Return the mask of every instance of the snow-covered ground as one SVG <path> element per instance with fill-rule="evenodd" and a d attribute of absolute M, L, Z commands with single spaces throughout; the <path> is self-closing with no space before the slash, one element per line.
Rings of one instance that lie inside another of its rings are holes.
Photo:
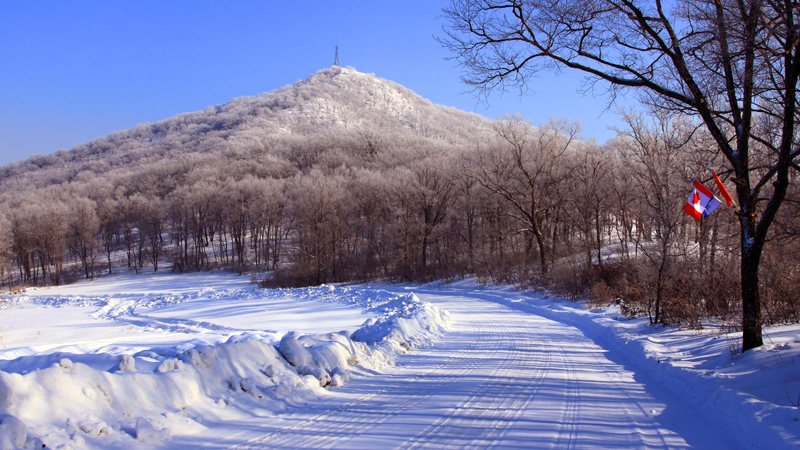
<path fill-rule="evenodd" d="M 90 283 L 33 291 L 4 299 L 0 315 L 0 413 L 0 448 L 41 448 L 42 442 L 49 448 L 169 448 L 186 436 L 229 434 L 231 423 L 275 415 L 301 403 L 323 399 L 328 389 L 344 385 L 353 374 L 368 373 L 391 366 L 396 355 L 429 343 L 449 324 L 447 315 L 409 293 L 395 294 L 379 289 L 328 287 L 286 290 L 255 289 L 246 277 L 218 273 L 186 275 L 115 275 Z"/>
<path fill-rule="evenodd" d="M 615 307 L 589 310 L 577 304 L 501 287 L 481 287 L 469 282 L 447 285 L 378 285 L 259 290 L 244 277 L 224 273 L 115 275 L 90 283 L 32 291 L 4 299 L 0 312 L 0 449 L 29 447 L 109 449 L 180 448 L 732 448 L 797 448 L 800 444 L 800 325 L 766 328 L 767 345 L 743 355 L 731 355 L 735 340 L 712 328 L 700 331 L 648 327 L 645 320 L 626 320 Z"/>

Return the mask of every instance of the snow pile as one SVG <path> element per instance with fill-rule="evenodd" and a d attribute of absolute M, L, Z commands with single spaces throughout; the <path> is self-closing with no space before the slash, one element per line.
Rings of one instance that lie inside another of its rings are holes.
<path fill-rule="evenodd" d="M 448 326 L 450 322 L 449 314 L 445 311 L 441 311 L 429 303 L 420 301 L 416 295 L 410 294 L 391 299 L 372 310 L 383 313 L 378 319 L 371 318 L 367 320 L 361 328 L 353 333 L 352 338 L 355 341 L 373 343 L 386 353 L 398 354 L 417 347 L 430 345 L 432 340 L 443 325 Z"/>
<path fill-rule="evenodd" d="M 20 420 L 13 416 L 4 414 L 0 415 L 0 450 L 31 449 L 40 449 L 44 446 L 41 440 L 37 438 L 27 438 L 27 427 Z"/>
<path fill-rule="evenodd" d="M 65 353 L 31 356 L 40 364 L 49 360 L 49 367 L 15 373 L 0 373 L 0 417 L 0 449 L 41 448 L 42 441 L 50 448 L 104 447 L 113 448 L 142 446 L 148 448 L 168 440 L 173 433 L 192 434 L 205 429 L 203 421 L 211 417 L 242 417 L 249 414 L 270 415 L 285 410 L 286 406 L 314 400 L 327 388 L 341 386 L 349 380 L 352 373 L 392 365 L 396 354 L 429 343 L 449 326 L 448 315 L 411 294 L 397 295 L 386 292 L 358 291 L 347 288 L 322 287 L 305 290 L 306 294 L 332 301 L 336 299 L 374 311 L 378 318 L 372 318 L 352 334 L 346 331 L 323 334 L 288 332 L 278 342 L 268 333 L 233 333 L 225 342 L 211 345 L 197 339 L 177 346 L 150 349 L 118 356 L 113 367 L 105 370 L 72 360 Z M 187 299 L 179 296 L 156 299 L 150 296 L 121 298 L 112 297 L 90 299 L 39 299 L 40 304 L 52 307 L 75 304 L 100 306 L 95 317 L 134 320 L 134 308 L 176 304 Z M 229 293 L 224 296 L 244 296 L 243 292 Z M 100 359 L 107 365 L 110 358 Z"/>

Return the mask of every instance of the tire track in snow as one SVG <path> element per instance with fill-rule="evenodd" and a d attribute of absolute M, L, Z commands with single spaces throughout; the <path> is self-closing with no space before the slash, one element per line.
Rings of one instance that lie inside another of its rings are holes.
<path fill-rule="evenodd" d="M 408 372 L 385 377 L 374 384 L 386 387 L 329 411 L 230 448 L 238 450 L 297 448 L 391 449 L 398 448 L 460 449 L 467 448 L 690 448 L 685 439 L 674 432 L 670 418 L 654 411 L 665 406 L 650 395 L 643 385 L 634 380 L 633 373 L 606 358 L 605 351 L 584 335 L 580 329 L 533 314 L 522 313 L 485 300 L 481 294 L 449 297 L 441 291 L 434 291 L 430 297 L 447 302 L 438 306 L 451 312 L 454 324 L 459 324 L 460 331 L 448 333 L 433 349 L 421 349 L 406 357 Z M 430 357 L 452 348 L 453 354 L 434 363 Z M 729 438 L 716 441 L 726 447 Z"/>
<path fill-rule="evenodd" d="M 214 334 L 229 333 L 234 334 L 249 330 L 238 328 L 232 328 L 203 321 L 195 321 L 190 319 L 170 318 L 158 318 L 132 312 L 128 314 L 115 316 L 113 319 L 124 324 L 135 326 L 142 329 L 161 330 L 169 332 L 188 334 Z M 275 332 L 270 330 L 256 330 L 263 333 Z"/>
<path fill-rule="evenodd" d="M 575 447 L 579 419 L 580 399 L 580 390 L 578 384 L 578 379 L 574 365 L 562 346 L 550 340 L 553 349 L 557 352 L 559 364 L 559 369 L 563 371 L 564 385 L 562 415 L 551 448 L 556 449 L 566 448 L 571 449 Z"/>
<path fill-rule="evenodd" d="M 505 325 L 498 328 L 501 337 L 500 348 L 512 348 L 510 354 L 504 358 L 501 364 L 493 370 L 487 379 L 471 392 L 470 396 L 451 409 L 442 417 L 411 439 L 410 445 L 405 444 L 400 447 L 409 449 L 426 448 L 492 448 L 499 444 L 509 427 L 511 427 L 540 386 L 539 381 L 550 366 L 550 352 L 543 352 L 541 348 L 533 350 L 534 344 L 529 340 L 520 339 L 522 334 Z M 534 375 L 527 380 L 526 389 L 520 390 L 514 385 L 524 376 L 525 368 L 534 369 Z M 533 360 L 525 360 L 528 353 L 543 355 Z M 508 344 L 512 340 L 518 343 L 523 343 L 522 347 Z"/>
<path fill-rule="evenodd" d="M 146 330 L 157 330 L 175 333 L 190 334 L 236 334 L 246 331 L 256 331 L 260 333 L 272 333 L 274 330 L 250 330 L 239 328 L 233 328 L 204 321 L 198 321 L 182 318 L 162 318 L 139 313 L 136 309 L 145 308 L 155 308 L 185 301 L 185 298 L 160 297 L 127 298 L 94 299 L 96 300 L 80 299 L 86 302 L 90 301 L 102 307 L 92 315 L 95 317 L 114 321 Z"/>
<path fill-rule="evenodd" d="M 456 382 L 479 366 L 487 364 L 485 359 L 474 358 L 466 365 L 455 364 L 456 361 L 464 360 L 484 345 L 489 338 L 495 334 L 494 328 L 486 330 L 481 322 L 474 321 L 470 323 L 472 331 L 470 342 L 467 347 L 427 370 L 393 385 L 327 412 L 308 419 L 300 423 L 251 440 L 244 444 L 231 447 L 230 450 L 246 450 L 272 448 L 334 448 L 388 421 L 412 407 L 421 401 L 437 394 L 443 385 Z"/>
<path fill-rule="evenodd" d="M 649 411 L 645 408 L 644 403 L 653 403 L 642 398 L 641 393 L 631 392 L 629 386 L 622 384 L 617 376 L 618 368 L 609 365 L 608 361 L 595 357 L 594 362 L 598 368 L 602 368 L 604 373 L 608 374 L 609 390 L 613 392 L 621 393 L 626 398 L 625 406 L 622 410 L 625 416 L 629 422 L 635 425 L 634 429 L 635 433 L 631 434 L 631 439 L 635 439 L 637 444 L 641 447 L 646 448 L 677 448 L 681 447 L 680 443 L 676 443 L 674 439 L 670 439 L 657 429 L 655 433 L 651 432 L 646 432 L 650 424 L 642 420 L 643 416 L 648 421 L 652 422 L 652 409 Z M 737 448 L 737 445 L 720 445 L 720 448 L 732 449 Z"/>
<path fill-rule="evenodd" d="M 688 431 L 695 436 L 679 436 L 664 426 L 682 428 L 671 422 L 675 419 L 660 417 L 664 406 L 654 399 L 644 386 L 633 380 L 633 373 L 626 374 L 639 389 L 631 390 L 631 382 L 622 382 L 619 378 L 608 375 L 625 371 L 619 363 L 613 362 L 601 354 L 595 354 L 592 358 L 600 371 L 607 375 L 605 391 L 616 393 L 624 398 L 622 411 L 627 422 L 633 424 L 633 433 L 627 432 L 628 443 L 625 447 L 646 448 L 708 448 L 743 449 L 742 443 L 731 430 L 726 429 L 725 424 L 715 420 L 711 420 L 694 411 L 691 404 L 686 405 L 687 409 L 680 411 L 681 420 L 692 423 L 702 423 L 700 436 L 696 435 L 696 425 L 690 426 Z M 608 350 L 584 334 L 580 327 L 575 327 L 568 321 L 562 322 L 539 315 L 535 312 L 522 308 L 529 317 L 537 317 L 573 328 L 583 335 L 581 339 L 607 352 Z M 509 300 L 507 296 L 484 291 L 470 296 L 476 299 L 485 300 L 502 305 L 507 305 Z M 681 395 L 665 386 L 657 386 L 657 390 L 665 390 L 667 397 Z M 575 447 L 588 447 L 581 443 L 581 436 L 586 433 L 580 432 Z M 450 294 L 457 294 L 458 290 L 453 290 Z M 549 336 L 545 333 L 546 338 L 552 342 Z M 619 417 L 618 422 L 624 422 Z M 662 398 L 665 392 L 661 392 Z"/>

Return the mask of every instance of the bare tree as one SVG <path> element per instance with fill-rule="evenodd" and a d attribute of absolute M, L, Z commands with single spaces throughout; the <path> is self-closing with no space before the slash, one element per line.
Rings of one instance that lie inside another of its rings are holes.
<path fill-rule="evenodd" d="M 570 184 L 572 188 L 567 202 L 570 206 L 568 213 L 573 219 L 584 238 L 584 245 L 587 256 L 587 264 L 592 265 L 592 253 L 596 254 L 598 265 L 603 266 L 602 255 L 601 251 L 604 244 L 604 231 L 609 220 L 613 191 L 611 187 L 611 171 L 613 159 L 603 153 L 600 146 L 589 144 L 577 150 L 572 156 Z"/>
<path fill-rule="evenodd" d="M 97 214 L 100 224 L 100 232 L 104 251 L 105 251 L 108 267 L 108 273 L 112 274 L 112 253 L 114 250 L 114 240 L 118 235 L 121 212 L 117 201 L 110 197 L 104 199 L 98 206 L 97 210 Z"/>
<path fill-rule="evenodd" d="M 413 179 L 412 184 L 412 194 L 422 225 L 422 237 L 419 267 L 422 274 L 427 274 L 431 247 L 437 241 L 435 232 L 445 220 L 450 210 L 453 187 L 453 183 L 444 160 L 440 158 L 430 158 L 413 165 L 412 166 Z"/>
<path fill-rule="evenodd" d="M 68 221 L 69 214 L 67 206 L 58 200 L 34 196 L 31 200 L 33 203 L 24 205 L 18 210 L 15 218 L 14 231 L 18 256 L 27 259 L 29 266 L 25 268 L 29 279 L 34 285 L 38 282 L 36 264 L 41 268 L 41 281 L 46 286 L 48 274 L 53 285 L 61 285 L 64 263 L 64 255 L 67 248 Z M 34 271 L 30 277 L 31 267 Z"/>
<path fill-rule="evenodd" d="M 455 214 L 454 219 L 456 223 L 454 234 L 467 246 L 466 264 L 465 268 L 468 273 L 474 273 L 476 267 L 475 250 L 478 245 L 477 229 L 480 218 L 480 204 L 486 200 L 482 195 L 485 191 L 471 174 L 468 161 L 459 158 L 457 165 L 457 173 L 454 180 L 455 200 L 455 209 L 461 214 Z"/>
<path fill-rule="evenodd" d="M 228 220 L 228 226 L 234 245 L 234 251 L 235 255 L 238 260 L 240 271 L 245 269 L 247 258 L 247 248 L 246 243 L 248 227 L 250 220 L 250 206 L 257 194 L 257 190 L 260 188 L 258 179 L 249 176 L 241 180 L 235 181 L 230 180 L 226 183 L 223 196 L 226 203 L 225 213 Z"/>
<path fill-rule="evenodd" d="M 630 129 L 625 136 L 614 143 L 621 157 L 622 165 L 626 168 L 638 195 L 632 208 L 638 224 L 649 224 L 646 229 L 637 230 L 633 237 L 637 252 L 643 255 L 655 273 L 654 297 L 648 304 L 648 313 L 652 324 L 663 322 L 664 310 L 663 304 L 666 279 L 679 257 L 685 254 L 685 249 L 678 245 L 680 234 L 687 217 L 682 210 L 685 191 L 682 187 L 687 179 L 687 165 L 681 148 L 687 143 L 688 135 L 685 124 L 664 115 L 654 124 L 647 124 L 640 115 L 630 114 L 624 116 Z"/>
<path fill-rule="evenodd" d="M 800 74 L 800 25 L 797 21 L 799 1 L 749 0 L 679 0 L 671 3 L 660 0 L 453 0 L 445 12 L 447 36 L 443 42 L 467 70 L 465 81 L 482 92 L 514 86 L 524 86 L 529 76 L 546 69 L 573 69 L 588 75 L 588 88 L 599 82 L 614 96 L 622 89 L 633 88 L 651 105 L 689 114 L 702 122 L 724 155 L 733 174 L 740 206 L 743 351 L 762 345 L 758 268 L 767 235 L 788 190 L 790 169 L 797 166 L 794 161 L 800 153 L 797 143 L 797 87 Z"/>
<path fill-rule="evenodd" d="M 70 239 L 73 249 L 77 253 L 82 265 L 84 269 L 86 279 L 94 279 L 94 266 L 96 241 L 100 228 L 100 221 L 96 211 L 97 207 L 95 202 L 85 197 L 80 197 L 73 200 L 70 205 Z"/>
<path fill-rule="evenodd" d="M 284 180 L 268 179 L 258 179 L 253 182 L 253 197 L 249 204 L 250 239 L 254 255 L 253 259 L 256 266 L 263 264 L 265 268 L 269 269 L 271 264 L 273 271 L 277 268 L 285 233 L 287 213 L 286 208 L 286 184 Z"/>
<path fill-rule="evenodd" d="M 564 170 L 563 157 L 579 130 L 579 125 L 555 120 L 537 129 L 517 115 L 497 123 L 496 130 L 505 143 L 499 149 L 485 152 L 475 159 L 475 177 L 481 185 L 510 205 L 512 211 L 509 215 L 520 227 L 517 232 L 527 233 L 535 240 L 539 251 L 539 259 L 542 275 L 546 275 L 548 270 L 548 250 L 542 220 L 543 211 L 549 203 L 548 196 L 554 192 L 566 175 Z"/>
<path fill-rule="evenodd" d="M 426 278 L 432 276 L 430 264 L 432 248 L 439 244 L 443 225 L 451 210 L 454 187 L 453 181 L 445 160 L 440 156 L 433 156 L 416 162 L 407 167 L 397 169 L 393 171 L 387 185 L 389 207 L 392 211 L 391 226 L 398 267 L 402 276 Z"/>
<path fill-rule="evenodd" d="M 355 221 L 355 231 L 360 238 L 360 256 L 361 276 L 363 280 L 372 280 L 382 272 L 385 276 L 388 272 L 387 262 L 385 231 L 387 219 L 389 212 L 386 195 L 386 181 L 380 173 L 362 169 L 355 172 L 353 181 L 350 187 L 353 197 L 355 213 L 359 220 Z"/>
<path fill-rule="evenodd" d="M 311 284 L 316 285 L 331 281 L 340 281 L 335 278 L 343 265 L 341 254 L 342 237 L 346 232 L 351 201 L 345 187 L 345 178 L 339 175 L 326 175 L 314 168 L 306 175 L 298 175 L 289 183 L 287 195 L 291 200 L 293 221 L 296 237 L 295 248 L 297 252 L 294 267 L 295 275 L 302 284 Z"/>
<path fill-rule="evenodd" d="M 131 204 L 135 206 L 136 222 L 138 237 L 137 249 L 139 262 L 138 267 L 139 269 L 143 268 L 144 264 L 143 256 L 146 255 L 153 266 L 154 272 L 158 271 L 161 254 L 163 247 L 163 233 L 165 228 L 166 206 L 166 202 L 160 198 L 155 196 L 151 197 L 140 193 L 136 193 L 130 198 Z"/>
<path fill-rule="evenodd" d="M 0 279 L 4 280 L 3 283 L 8 282 L 9 293 L 13 292 L 12 289 L 13 280 L 12 276 L 11 265 L 13 253 L 13 241 L 12 224 L 7 217 L 9 212 L 3 210 L 0 214 Z"/>
<path fill-rule="evenodd" d="M 171 239 L 177 244 L 173 264 L 173 271 L 176 270 L 180 272 L 187 270 L 190 263 L 189 243 L 191 238 L 190 223 L 192 218 L 193 208 L 191 200 L 191 187 L 186 186 L 182 186 L 171 193 L 168 199 L 168 216 L 171 227 Z"/>

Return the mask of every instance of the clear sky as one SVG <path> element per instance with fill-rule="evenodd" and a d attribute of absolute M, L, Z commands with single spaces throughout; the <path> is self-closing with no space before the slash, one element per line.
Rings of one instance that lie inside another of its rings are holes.
<path fill-rule="evenodd" d="M 213 0 L 116 0 L 90 1 L 0 0 L 0 164 L 21 160 L 37 153 L 48 154 L 123 129 L 224 103 L 234 98 L 267 92 L 302 79 L 332 64 L 337 43 L 341 65 L 397 82 L 432 101 L 494 118 L 517 111 L 536 125 L 553 116 L 582 121 L 586 137 L 596 137 L 601 143 L 615 134 L 606 127 L 620 124 L 613 110 L 606 111 L 606 98 L 578 94 L 581 78 L 578 74 L 547 75 L 534 82 L 534 92 L 521 98 L 516 91 L 492 96 L 488 105 L 477 100 L 460 81 L 461 68 L 446 57 L 451 56 L 433 37 L 442 35 L 441 8 L 449 3 L 445 0 L 411 0 L 399 2 L 368 0 L 219 1 Z"/>

